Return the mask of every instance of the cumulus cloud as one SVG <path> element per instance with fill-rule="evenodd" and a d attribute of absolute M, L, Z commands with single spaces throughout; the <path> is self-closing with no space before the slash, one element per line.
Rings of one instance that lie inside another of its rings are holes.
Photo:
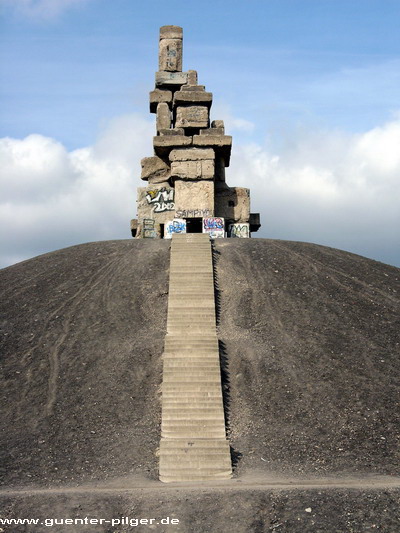
<path fill-rule="evenodd" d="M 341 248 L 386 262 L 400 265 L 400 212 L 399 208 L 400 188 L 400 151 L 400 118 L 359 135 L 349 135 L 339 132 L 302 132 L 285 143 L 278 154 L 266 146 L 251 144 L 239 146 L 233 151 L 231 170 L 228 180 L 244 186 L 251 185 L 253 211 L 261 211 L 263 226 L 259 235 L 267 237 L 309 241 Z"/>
<path fill-rule="evenodd" d="M 6 7 L 23 16 L 35 19 L 52 19 L 56 18 L 69 9 L 73 7 L 78 7 L 87 3 L 92 0 L 0 0 L 0 5 Z"/>
<path fill-rule="evenodd" d="M 0 139 L 0 166 L 2 170 L 0 178 L 0 223 L 3 230 L 0 239 L 2 253 L 1 262 L 2 266 L 45 252 L 66 246 L 89 241 L 117 238 L 130 238 L 129 219 L 136 217 L 136 187 L 140 185 L 140 159 L 152 153 L 151 143 L 153 132 L 153 125 L 136 114 L 117 118 L 111 122 L 93 146 L 68 152 L 63 145 L 56 141 L 39 135 L 30 135 L 22 140 L 6 138 Z"/>
<path fill-rule="evenodd" d="M 399 247 L 400 147 L 400 117 L 362 134 L 351 135 L 340 132 L 317 132 L 297 131 L 287 137 L 278 150 L 266 144 L 234 143 L 231 165 L 227 172 L 227 180 L 229 185 L 251 187 L 252 211 L 261 212 L 262 228 L 256 236 L 313 242 L 344 249 L 400 266 Z M 141 158 L 152 154 L 152 138 L 154 125 L 139 115 L 118 117 L 106 127 L 94 145 L 69 152 L 56 140 L 33 134 L 23 139 L 0 139 L 1 196 L 0 213 L 1 234 L 2 266 L 48 251 L 87 241 L 130 237 L 128 221 L 136 216 L 136 187 L 143 185 L 139 178 Z"/>

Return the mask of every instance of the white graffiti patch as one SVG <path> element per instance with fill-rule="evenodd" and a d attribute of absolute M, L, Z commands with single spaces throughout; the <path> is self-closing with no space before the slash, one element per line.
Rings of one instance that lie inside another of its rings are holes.
<path fill-rule="evenodd" d="M 174 189 L 168 189 L 164 187 L 163 188 L 150 190 L 146 191 L 146 199 L 148 203 L 154 205 L 154 212 L 157 213 L 175 210 L 174 197 Z"/>

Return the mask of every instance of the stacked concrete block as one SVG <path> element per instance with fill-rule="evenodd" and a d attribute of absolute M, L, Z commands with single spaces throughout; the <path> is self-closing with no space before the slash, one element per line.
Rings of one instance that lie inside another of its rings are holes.
<path fill-rule="evenodd" d="M 171 164 L 171 176 L 178 179 L 187 180 L 212 180 L 214 176 L 214 172 L 215 168 L 214 164 L 215 154 L 212 149 L 206 149 L 193 148 L 189 149 L 175 149 L 170 152 L 169 157 Z"/>
<path fill-rule="evenodd" d="M 236 190 L 227 186 L 225 180 L 225 168 L 229 166 L 232 144 L 232 137 L 225 134 L 224 122 L 220 120 L 209 120 L 213 97 L 212 93 L 206 91 L 204 86 L 198 84 L 198 76 L 195 70 L 182 71 L 182 28 L 175 26 L 164 26 L 160 28 L 159 45 L 159 69 L 156 73 L 155 89 L 150 92 L 150 112 L 156 114 L 156 134 L 153 138 L 154 156 L 142 160 L 142 179 L 148 181 L 149 185 L 148 191 L 141 188 L 138 194 L 138 221 L 132 225 L 132 234 L 142 235 L 140 219 L 155 218 L 155 236 L 164 236 L 163 224 L 176 218 L 198 219 L 200 224 L 188 223 L 188 231 L 195 227 L 197 231 L 201 231 L 203 217 L 221 217 L 225 219 L 226 225 L 238 223 L 249 223 L 250 199 Z M 153 202 L 146 203 L 147 192 L 152 190 L 154 185 L 173 188 L 175 212 L 170 211 L 172 203 L 164 203 L 161 212 L 160 207 L 154 208 Z M 169 212 L 165 215 L 165 205 Z"/>

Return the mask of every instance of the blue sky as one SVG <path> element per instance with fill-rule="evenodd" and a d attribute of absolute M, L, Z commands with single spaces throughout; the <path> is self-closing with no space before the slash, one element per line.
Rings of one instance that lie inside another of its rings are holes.
<path fill-rule="evenodd" d="M 400 41 L 398 33 L 400 0 L 283 0 L 217 1 L 55 0 L 1 0 L 1 112 L 0 133 L 3 162 L 0 222 L 10 228 L 2 243 L 4 265 L 56 248 L 92 240 L 129 237 L 129 219 L 135 216 L 135 188 L 139 185 L 140 158 L 150 155 L 154 116 L 148 113 L 148 92 L 153 88 L 157 59 L 158 32 L 161 25 L 177 24 L 184 28 L 184 69 L 197 69 L 200 82 L 215 94 L 211 118 L 224 119 L 234 142 L 231 168 L 227 172 L 228 184 L 251 187 L 254 211 L 261 211 L 263 226 L 258 236 L 315 242 L 344 249 L 400 266 L 399 210 L 400 150 Z"/>

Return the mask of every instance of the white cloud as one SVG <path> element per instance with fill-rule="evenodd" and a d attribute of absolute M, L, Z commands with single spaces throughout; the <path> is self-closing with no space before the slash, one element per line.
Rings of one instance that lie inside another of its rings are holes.
<path fill-rule="evenodd" d="M 229 105 L 221 103 L 217 104 L 213 106 L 212 116 L 220 120 L 223 116 L 225 129 L 227 133 L 234 131 L 238 131 L 247 134 L 253 132 L 255 128 L 255 124 L 247 119 L 239 118 L 234 116 Z"/>
<path fill-rule="evenodd" d="M 338 132 L 302 133 L 285 144 L 278 155 L 268 147 L 255 144 L 238 146 L 233 151 L 231 167 L 227 172 L 227 181 L 233 185 L 249 186 L 251 190 L 252 210 L 261 212 L 263 226 L 258 236 L 309 241 L 341 248 L 384 261 L 400 265 L 400 152 L 400 118 L 360 135 L 349 135 Z"/>
<path fill-rule="evenodd" d="M 400 117 L 360 135 L 350 135 L 338 132 L 294 132 L 278 150 L 261 144 L 234 144 L 231 166 L 227 171 L 228 185 L 251 187 L 252 211 L 261 213 L 262 227 L 258 236 L 262 237 L 309 241 L 345 249 L 400 266 L 399 228 L 400 168 Z M 37 135 L 31 135 L 22 140 L 5 138 L 0 140 L 1 195 L 0 214 L 1 235 L 2 265 L 6 265 L 44 252 L 87 241 L 130 237 L 128 221 L 136 216 L 136 187 L 143 185 L 139 178 L 141 158 L 152 154 L 153 124 L 137 114 L 117 118 L 106 127 L 93 146 L 69 152 L 56 140 Z"/>
<path fill-rule="evenodd" d="M 2 266 L 41 253 L 66 246 L 88 241 L 130 237 L 129 221 L 136 216 L 136 187 L 140 185 L 140 159 L 152 154 L 151 142 L 153 133 L 153 125 L 136 114 L 118 118 L 111 122 L 94 146 L 69 152 L 57 141 L 38 135 L 31 135 L 22 140 L 6 138 L 0 140 L 0 188 L 2 200 L 0 204 L 0 226 L 8 229 L 1 232 Z"/>
<path fill-rule="evenodd" d="M 0 5 L 7 7 L 24 16 L 35 19 L 52 19 L 56 18 L 69 9 L 73 7 L 79 7 L 93 0 L 0 0 Z"/>

